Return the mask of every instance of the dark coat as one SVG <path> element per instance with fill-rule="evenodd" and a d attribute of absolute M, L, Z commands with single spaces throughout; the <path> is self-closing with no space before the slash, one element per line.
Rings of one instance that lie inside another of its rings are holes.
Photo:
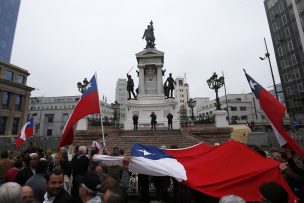
<path fill-rule="evenodd" d="M 138 124 L 138 117 L 139 116 L 135 115 L 133 117 L 133 124 L 136 125 Z"/>
<path fill-rule="evenodd" d="M 33 173 L 30 167 L 26 167 L 24 168 L 18 172 L 16 176 L 15 181 L 16 182 L 22 186 L 24 186 L 26 182 L 29 178 L 33 176 Z"/>
<path fill-rule="evenodd" d="M 71 195 L 63 189 L 55 198 L 56 199 L 52 202 L 55 203 L 70 203 L 74 202 L 74 201 Z"/>
<path fill-rule="evenodd" d="M 157 120 L 157 116 L 154 114 L 152 114 L 150 115 L 151 119 L 151 124 L 156 124 L 157 123 L 156 118 Z"/>
<path fill-rule="evenodd" d="M 170 112 L 167 116 L 168 122 L 168 124 L 172 124 L 173 116 Z"/>

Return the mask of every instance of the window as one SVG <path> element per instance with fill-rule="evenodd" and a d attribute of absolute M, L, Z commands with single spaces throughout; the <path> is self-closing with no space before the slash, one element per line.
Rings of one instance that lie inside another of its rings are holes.
<path fill-rule="evenodd" d="M 285 69 L 285 60 L 283 60 L 285 59 L 281 60 L 280 64 L 281 62 L 281 69 Z"/>
<path fill-rule="evenodd" d="M 261 119 L 264 120 L 266 118 L 265 115 L 261 115 Z"/>
<path fill-rule="evenodd" d="M 235 98 L 235 101 L 241 102 L 241 98 Z"/>
<path fill-rule="evenodd" d="M 274 31 L 278 30 L 277 29 L 277 26 L 275 22 L 272 24 L 272 26 Z"/>
<path fill-rule="evenodd" d="M 246 106 L 241 106 L 240 109 L 240 111 L 246 111 Z"/>
<path fill-rule="evenodd" d="M 288 26 L 287 28 L 286 26 L 285 31 L 286 38 L 290 37 L 290 32 Z"/>
<path fill-rule="evenodd" d="M 62 121 L 65 123 L 68 119 L 68 113 L 63 113 L 62 116 Z"/>
<path fill-rule="evenodd" d="M 294 72 L 296 80 L 297 79 L 301 78 L 300 77 L 300 74 L 299 69 L 295 69 Z"/>
<path fill-rule="evenodd" d="M 285 25 L 287 22 L 286 16 L 284 15 L 280 18 L 282 18 L 283 25 Z"/>
<path fill-rule="evenodd" d="M 2 107 L 4 108 L 8 108 L 9 107 L 10 97 L 10 93 L 8 92 L 3 92 L 2 101 Z"/>
<path fill-rule="evenodd" d="M 25 76 L 19 74 L 17 79 L 17 83 L 20 84 L 24 84 L 25 80 Z"/>
<path fill-rule="evenodd" d="M 13 136 L 14 135 L 18 134 L 19 119 L 20 118 L 14 118 L 13 120 L 12 131 Z"/>
<path fill-rule="evenodd" d="M 237 111 L 237 107 L 235 107 L 231 106 L 231 111 Z"/>
<path fill-rule="evenodd" d="M 298 90 L 299 92 L 303 92 L 303 85 L 301 84 L 298 85 Z"/>
<path fill-rule="evenodd" d="M 293 45 L 292 40 L 289 40 L 288 43 L 288 50 L 291 51 L 294 49 Z"/>
<path fill-rule="evenodd" d="M 49 123 L 53 123 L 54 121 L 54 114 L 45 114 L 45 122 Z"/>
<path fill-rule="evenodd" d="M 237 116 L 232 116 L 232 120 L 235 121 L 235 120 L 239 120 L 239 117 Z"/>
<path fill-rule="evenodd" d="M 284 11 L 284 8 L 282 3 L 280 3 L 279 6 L 279 11 L 282 12 Z"/>
<path fill-rule="evenodd" d="M 0 135 L 4 135 L 5 131 L 6 124 L 7 118 L 7 117 L 0 116 Z"/>
<path fill-rule="evenodd" d="M 15 110 L 20 110 L 21 109 L 22 99 L 22 95 L 16 95 L 15 100 Z"/>
<path fill-rule="evenodd" d="M 52 136 L 52 129 L 47 129 L 47 134 L 46 132 L 47 136 Z"/>
<path fill-rule="evenodd" d="M 296 55 L 294 54 L 292 55 L 291 56 L 291 64 L 294 65 L 297 63 Z"/>
<path fill-rule="evenodd" d="M 12 71 L 8 71 L 7 69 L 6 74 L 6 79 L 12 81 L 13 81 L 13 79 L 14 73 Z"/>
<path fill-rule="evenodd" d="M 281 47 L 279 47 L 278 50 L 279 56 L 283 56 L 283 52 Z"/>
<path fill-rule="evenodd" d="M 286 73 L 284 74 L 283 75 L 284 82 L 288 82 L 288 77 Z"/>
<path fill-rule="evenodd" d="M 248 120 L 248 116 L 241 116 L 241 120 Z"/>
<path fill-rule="evenodd" d="M 291 94 L 291 89 L 292 88 L 288 87 L 286 89 L 286 94 L 289 95 Z"/>
<path fill-rule="evenodd" d="M 178 80 L 179 86 L 183 86 L 183 80 L 179 80 L 179 82 Z"/>

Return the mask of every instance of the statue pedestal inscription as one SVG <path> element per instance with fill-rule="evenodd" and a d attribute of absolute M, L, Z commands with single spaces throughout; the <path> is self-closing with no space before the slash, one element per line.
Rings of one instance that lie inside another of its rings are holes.
<path fill-rule="evenodd" d="M 154 48 L 146 48 L 146 49 L 136 54 L 138 65 L 137 64 L 139 75 L 139 82 L 137 100 L 129 100 L 126 105 L 127 111 L 126 116 L 126 120 L 124 124 L 124 130 L 133 130 L 133 120 L 132 118 L 135 113 L 138 117 L 138 129 L 150 129 L 151 125 L 151 120 L 150 116 L 153 111 L 157 115 L 157 120 L 156 129 L 168 129 L 168 121 L 167 117 L 168 113 L 173 114 L 173 129 L 180 129 L 179 116 L 176 109 L 177 101 L 173 98 L 165 99 L 163 83 L 163 74 L 164 52 L 159 51 Z"/>

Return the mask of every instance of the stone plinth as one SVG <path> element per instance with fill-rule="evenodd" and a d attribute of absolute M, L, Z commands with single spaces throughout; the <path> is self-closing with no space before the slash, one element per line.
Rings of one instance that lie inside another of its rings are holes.
<path fill-rule="evenodd" d="M 228 127 L 228 123 L 226 119 L 227 112 L 224 110 L 217 110 L 212 113 L 215 115 L 215 125 L 217 128 L 221 128 Z"/>
<path fill-rule="evenodd" d="M 136 58 L 138 63 L 139 80 L 138 93 L 137 100 L 129 100 L 126 104 L 126 120 L 124 124 L 124 130 L 133 130 L 133 120 L 132 118 L 134 114 L 137 114 L 139 118 L 138 121 L 138 129 L 141 130 L 146 129 L 150 129 L 151 125 L 151 120 L 150 116 L 153 111 L 157 117 L 157 122 L 156 129 L 168 129 L 168 123 L 167 116 L 169 112 L 173 115 L 173 119 L 172 123 L 173 129 L 180 129 L 179 115 L 178 115 L 176 107 L 178 103 L 174 98 L 165 99 L 163 83 L 163 73 L 164 53 L 154 48 L 148 48 L 136 54 Z"/>
<path fill-rule="evenodd" d="M 152 112 L 155 112 L 157 119 L 157 123 L 156 128 L 160 130 L 167 130 L 168 127 L 167 116 L 169 112 L 173 115 L 173 122 L 172 120 L 173 129 L 180 129 L 180 125 L 179 118 L 176 107 L 177 102 L 173 99 L 164 99 L 164 97 L 156 98 L 158 97 L 145 97 L 138 100 L 129 100 L 126 105 L 126 120 L 124 124 L 124 130 L 133 130 L 133 120 L 132 118 L 134 114 L 137 114 L 139 118 L 138 121 L 138 130 L 145 130 L 150 129 L 151 125 L 151 120 L 150 116 Z"/>

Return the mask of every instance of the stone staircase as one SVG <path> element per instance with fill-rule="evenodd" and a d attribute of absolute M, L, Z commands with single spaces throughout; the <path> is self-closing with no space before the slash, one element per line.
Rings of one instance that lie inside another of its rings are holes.
<path fill-rule="evenodd" d="M 125 154 L 130 155 L 130 149 L 133 144 L 137 143 L 156 146 L 160 147 L 166 145 L 169 149 L 171 145 L 176 145 L 181 148 L 192 146 L 200 142 L 200 139 L 193 137 L 194 136 L 183 135 L 180 130 L 157 130 L 153 131 L 149 130 L 140 130 L 136 131 L 120 131 L 118 136 L 110 135 L 106 137 L 106 144 L 108 149 L 111 150 L 115 147 L 118 147 L 125 150 Z"/>

